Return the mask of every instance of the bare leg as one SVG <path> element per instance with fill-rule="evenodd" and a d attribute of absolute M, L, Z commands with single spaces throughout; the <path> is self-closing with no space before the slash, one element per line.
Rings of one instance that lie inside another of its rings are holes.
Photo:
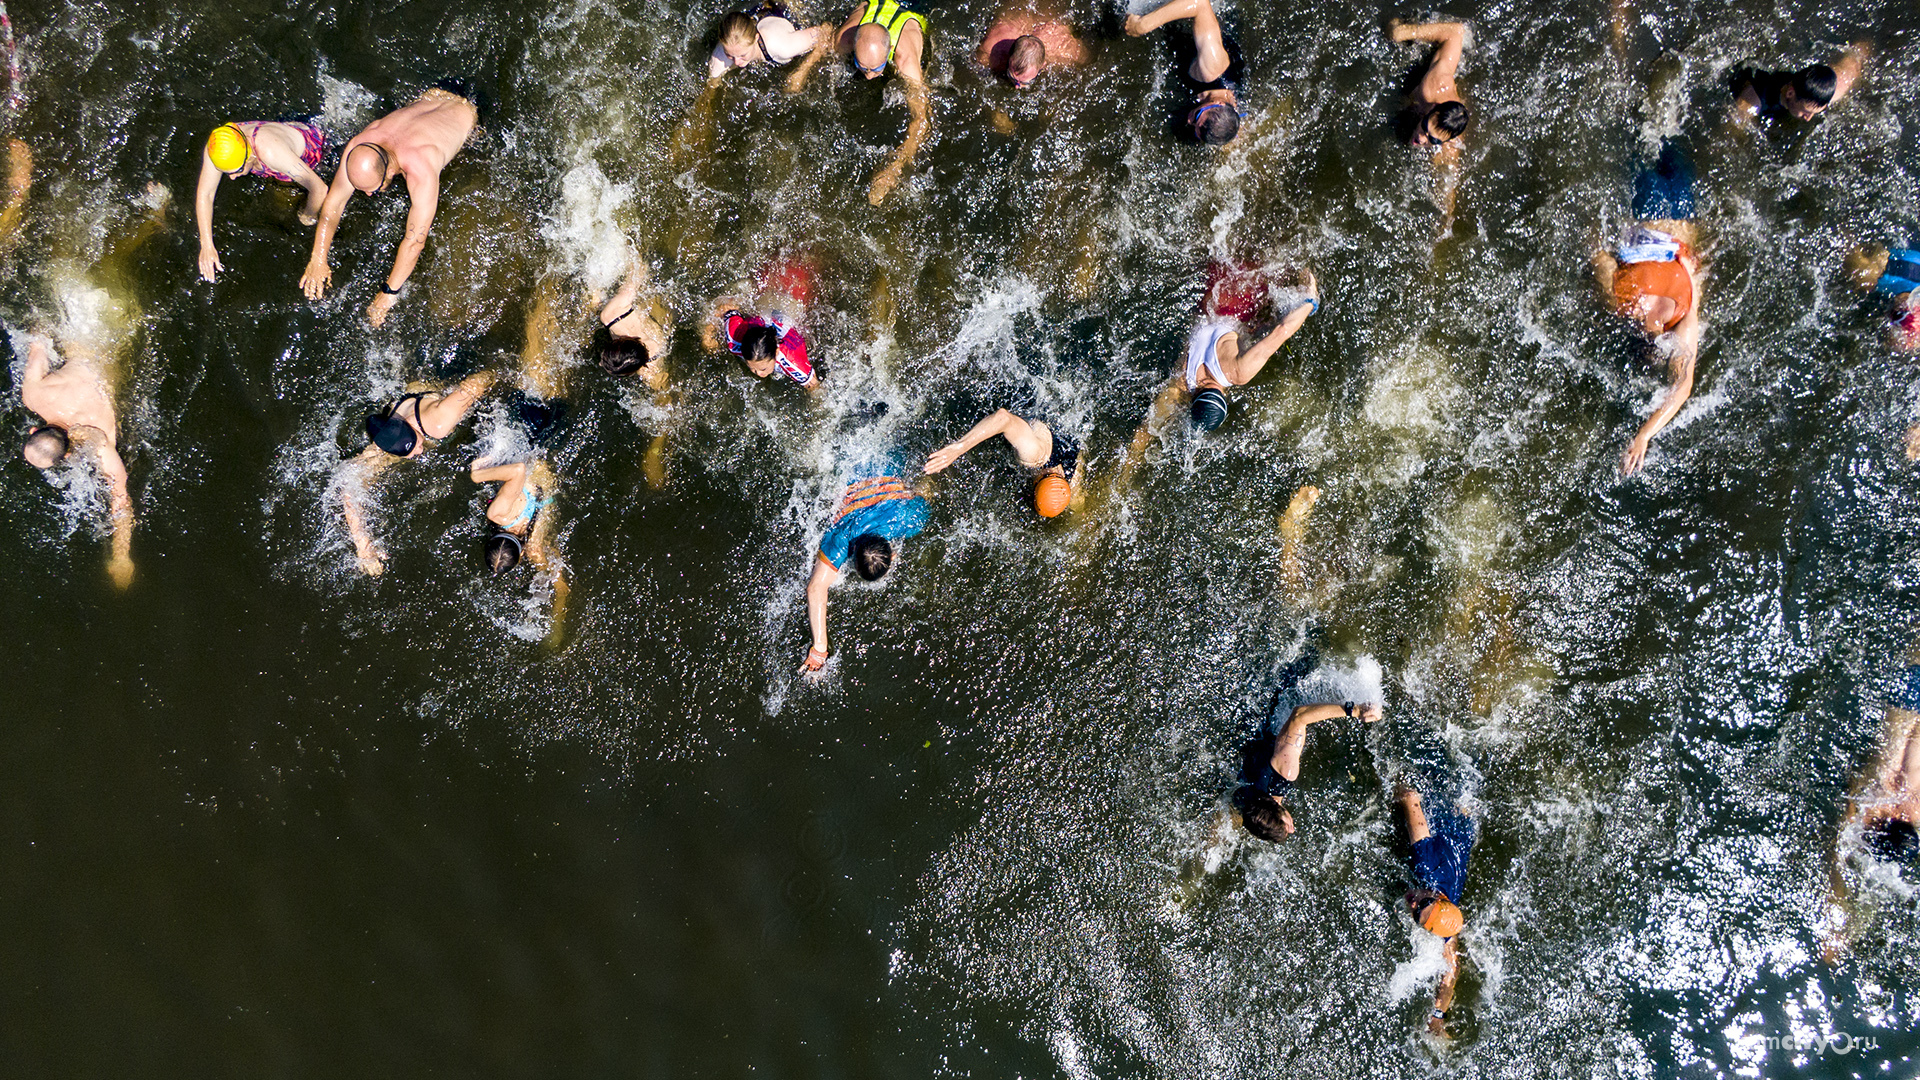
<path fill-rule="evenodd" d="M 1211 15 L 1212 11 L 1209 0 L 1173 0 L 1145 15 L 1129 15 L 1125 22 L 1125 31 L 1132 36 L 1142 36 L 1173 21 L 1196 18 L 1199 10 L 1203 8 Z"/>
<path fill-rule="evenodd" d="M 0 209 L 0 252 L 9 251 L 14 247 L 23 217 L 24 206 L 30 191 L 32 175 L 32 154 L 27 144 L 18 139 L 10 139 L 7 146 L 8 158 L 7 195 L 4 207 Z"/>
<path fill-rule="evenodd" d="M 1278 529 L 1281 540 L 1282 578 L 1289 590 L 1298 591 L 1305 589 L 1305 578 L 1301 555 L 1301 547 L 1309 518 L 1322 490 L 1313 485 L 1303 485 L 1294 495 L 1287 509 L 1280 518 Z"/>

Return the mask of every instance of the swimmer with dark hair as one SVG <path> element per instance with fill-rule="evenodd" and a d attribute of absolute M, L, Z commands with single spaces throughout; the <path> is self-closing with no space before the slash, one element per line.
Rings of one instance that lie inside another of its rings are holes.
<path fill-rule="evenodd" d="M 413 103 L 372 123 L 347 143 L 320 212 L 309 262 L 299 284 L 309 300 L 319 300 L 332 282 L 329 253 L 346 205 L 356 191 L 370 197 L 388 189 L 395 177 L 405 179 L 409 203 L 405 232 L 392 266 L 366 311 L 372 326 L 381 327 L 418 263 L 437 212 L 442 170 L 471 139 L 478 126 L 478 107 L 471 88 L 451 80 L 427 90 Z"/>
<path fill-rule="evenodd" d="M 1903 674 L 1901 690 L 1885 705 L 1883 742 L 1878 763 L 1858 783 L 1840 831 L 1841 840 L 1857 825 L 1866 857 L 1885 863 L 1912 864 L 1920 853 L 1920 703 L 1920 663 L 1911 663 Z M 1859 928 L 1849 925 L 1849 890 L 1846 877 L 1846 853 L 1837 839 L 1830 864 L 1830 893 L 1824 953 L 1829 961 L 1837 959 Z"/>
<path fill-rule="evenodd" d="M 1079 481 L 1079 449 L 1068 438 L 1056 434 L 1050 424 L 1037 420 L 1026 420 L 1005 409 L 1000 409 L 979 422 L 959 439 L 933 452 L 925 466 L 925 472 L 930 475 L 944 470 L 979 444 L 997 436 L 1005 439 L 1015 452 L 1018 464 L 1034 476 L 1034 507 L 1042 518 L 1055 518 L 1079 502 L 1082 493 Z"/>
<path fill-rule="evenodd" d="M 1124 31 L 1130 36 L 1140 37 L 1173 21 L 1192 19 L 1191 35 L 1176 41 L 1176 74 L 1189 93 L 1192 100 L 1181 125 L 1196 142 L 1215 147 L 1232 142 L 1240 130 L 1242 115 L 1239 99 L 1245 67 L 1238 43 L 1224 32 L 1210 0 L 1172 0 L 1146 15 L 1128 15 Z"/>
<path fill-rule="evenodd" d="M 702 325 L 703 343 L 709 352 L 727 351 L 741 358 L 750 373 L 762 380 L 776 376 L 817 393 L 821 379 L 811 363 L 805 338 L 785 312 L 774 310 L 761 314 L 752 313 L 749 302 L 735 295 L 715 300 L 710 316 Z"/>
<path fill-rule="evenodd" d="M 1734 98 L 1733 113 L 1736 122 L 1750 127 L 1762 122 L 1774 124 L 1792 121 L 1811 122 L 1847 95 L 1862 73 L 1864 62 L 1871 54 L 1871 44 L 1861 41 L 1853 44 L 1830 64 L 1816 64 L 1791 72 L 1762 71 L 1746 66 L 1735 68 L 1730 77 L 1730 88 Z"/>
<path fill-rule="evenodd" d="M 1693 168 L 1676 143 L 1664 144 L 1656 162 L 1637 177 L 1632 212 L 1636 220 L 1612 249 L 1596 253 L 1594 263 L 1601 290 L 1615 312 L 1644 334 L 1658 356 L 1665 356 L 1670 386 L 1665 397 L 1636 432 L 1622 458 L 1622 473 L 1630 477 L 1641 469 L 1652 439 L 1677 416 L 1693 390 L 1702 324 L 1700 313 L 1704 275 L 1697 252 L 1697 231 L 1694 219 Z"/>
<path fill-rule="evenodd" d="M 1191 334 L 1185 362 L 1157 397 L 1147 420 L 1137 432 L 1129 449 L 1129 460 L 1136 460 L 1146 449 L 1149 441 L 1183 404 L 1187 405 L 1193 429 L 1207 433 L 1220 427 L 1229 418 L 1228 390 L 1251 382 L 1281 346 L 1293 337 L 1320 308 L 1316 278 L 1310 271 L 1302 271 L 1301 298 L 1269 333 L 1250 345 L 1246 344 L 1243 319 L 1250 309 L 1236 315 L 1220 308 L 1218 288 L 1209 294 L 1205 317 Z"/>
<path fill-rule="evenodd" d="M 709 59 L 708 76 L 710 83 L 716 83 L 732 70 L 760 65 L 781 66 L 811 54 L 822 54 L 832 46 L 832 28 L 825 25 L 803 27 L 785 5 L 769 0 L 751 12 L 736 11 L 723 16 L 717 28 L 717 43 Z M 795 76 L 804 78 L 804 72 L 796 72 Z"/>
<path fill-rule="evenodd" d="M 22 457 L 36 469 L 50 470 L 77 451 L 89 460 L 107 485 L 112 534 L 108 566 L 109 575 L 116 586 L 124 590 L 132 581 L 131 540 L 135 522 L 126 467 L 117 449 L 118 429 L 112 388 L 105 369 L 82 342 L 65 340 L 64 363 L 53 368 L 47 339 L 35 336 L 30 343 L 21 381 L 21 403 L 44 421 L 32 430 L 23 444 Z"/>
<path fill-rule="evenodd" d="M 417 458 L 453 433 L 493 384 L 495 377 L 491 372 L 479 372 L 444 391 L 413 389 L 381 411 L 366 417 L 365 426 L 370 444 L 344 467 L 359 475 L 343 478 L 340 488 L 343 511 L 361 570 L 373 577 L 383 573 L 385 555 L 368 530 L 362 505 L 363 487 L 392 463 Z"/>
<path fill-rule="evenodd" d="M 1273 843 L 1281 843 L 1296 831 L 1284 798 L 1299 779 L 1301 758 L 1310 726 L 1345 717 L 1373 723 L 1383 716 L 1381 704 L 1348 702 L 1305 705 L 1294 708 L 1279 734 L 1256 740 L 1254 750 L 1266 749 L 1271 739 L 1271 752 L 1258 762 L 1250 761 L 1243 775 L 1243 784 L 1234 792 L 1231 802 L 1245 828 L 1255 837 Z"/>
<path fill-rule="evenodd" d="M 541 458 L 496 464 L 474 461 L 469 475 L 476 484 L 499 483 L 485 514 L 491 527 L 482 547 L 483 561 L 491 576 L 498 577 L 514 569 L 523 559 L 538 572 L 551 577 L 553 590 L 552 635 L 558 636 L 569 591 L 565 568 L 554 541 L 557 526 L 550 510 L 558 491 L 558 480 L 550 465 Z"/>
<path fill-rule="evenodd" d="M 1064 22 L 1023 11 L 1007 10 L 1002 12 L 988 30 L 976 52 L 975 61 L 1020 89 L 1029 86 L 1050 66 L 1078 66 L 1088 59 L 1088 50 Z"/>
<path fill-rule="evenodd" d="M 894 544 L 918 535 L 928 522 L 929 511 L 926 498 L 898 476 L 882 475 L 855 480 L 846 490 L 820 542 L 805 591 L 811 643 L 799 672 L 817 677 L 831 656 L 827 628 L 829 593 L 849 566 L 863 581 L 877 581 L 887 574 L 895 558 Z"/>
<path fill-rule="evenodd" d="M 1468 128 L 1471 118 L 1455 84 L 1457 69 L 1463 56 L 1467 38 L 1467 28 L 1464 23 L 1450 22 L 1411 24 L 1396 19 L 1389 22 L 1389 38 L 1396 43 L 1422 42 L 1438 45 L 1418 85 L 1412 89 L 1396 123 L 1401 139 L 1410 146 L 1434 149 L 1437 162 L 1458 154 L 1458 139 Z"/>
<path fill-rule="evenodd" d="M 650 280 L 645 261 L 636 255 L 621 286 L 601 309 L 598 318 L 601 333 L 596 335 L 596 355 L 600 367 L 609 375 L 622 378 L 637 376 L 655 391 L 666 390 L 667 378 L 664 357 L 669 341 L 671 318 L 657 295 L 642 295 Z"/>

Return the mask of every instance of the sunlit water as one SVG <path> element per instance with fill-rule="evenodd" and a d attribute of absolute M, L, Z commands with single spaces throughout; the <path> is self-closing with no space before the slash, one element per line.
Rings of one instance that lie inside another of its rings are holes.
<path fill-rule="evenodd" d="M 799 98 L 748 72 L 699 106 L 711 4 L 162 7 L 154 3 L 13 6 L 28 85 L 10 129 L 36 152 L 36 187 L 0 311 L 12 333 L 93 331 L 118 343 L 141 579 L 118 597 L 101 574 L 101 497 L 85 472 L 3 471 L 15 681 L 0 823 L 0 906 L 8 926 L 0 1052 L 20 1075 L 871 1075 L 1115 1077 L 1912 1075 L 1917 907 L 1898 874 L 1864 875 L 1865 928 L 1840 964 L 1818 958 L 1830 850 L 1848 780 L 1867 759 L 1914 620 L 1920 503 L 1900 448 L 1915 384 L 1839 271 L 1852 245 L 1915 237 L 1916 25 L 1909 5 L 1643 7 L 1616 53 L 1603 6 L 1478 5 L 1463 84 L 1477 111 L 1455 218 L 1444 223 L 1423 162 L 1387 142 L 1386 122 L 1416 54 L 1385 43 L 1382 10 L 1244 5 L 1228 19 L 1248 53 L 1250 128 L 1228 154 L 1172 144 L 1165 41 L 1119 39 L 1117 10 L 1075 5 L 1096 60 L 1022 95 L 984 81 L 969 60 L 991 5 L 949 2 L 934 15 L 934 140 L 884 209 L 863 198 L 905 124 L 901 95 L 827 64 Z M 435 237 L 392 323 L 376 333 L 359 318 L 401 232 L 404 202 L 354 200 L 334 254 L 336 290 L 312 305 L 295 288 L 309 243 L 291 191 L 231 182 L 220 193 L 221 284 L 194 282 L 191 198 L 200 141 L 221 120 L 317 113 L 337 139 L 445 73 L 478 78 L 499 102 L 483 139 L 448 170 Z M 360 578 L 336 505 L 367 408 L 474 361 L 519 384 L 528 305 L 541 288 L 556 295 L 569 424 L 549 449 L 573 594 L 559 633 L 545 582 L 479 577 L 484 500 L 466 465 L 524 439 L 496 401 L 441 449 L 370 489 L 388 575 Z M 858 463 L 892 453 L 916 462 L 996 405 L 1031 408 L 1083 444 L 1093 494 L 1084 513 L 1041 526 L 1003 447 L 984 447 L 937 481 L 932 525 L 884 584 L 837 591 L 828 677 L 796 682 L 810 547 Z M 1593 298 L 1588 255 L 1622 223 L 1635 159 L 1676 132 L 1693 142 L 1711 271 L 1698 393 L 1630 483 L 1615 466 L 1659 385 Z M 1311 266 L 1325 305 L 1206 440 L 1174 424 L 1120 486 L 1125 445 L 1184 345 L 1213 260 L 1271 268 L 1278 291 Z M 1466 891 L 1468 965 L 1450 1047 L 1416 1034 L 1441 958 L 1405 915 L 1391 784 L 1449 762 L 1483 824 Z M 1294 840 L 1274 848 L 1220 823 L 1227 792 L 1283 665 L 1311 646 L 1325 663 L 1287 702 L 1385 691 L 1386 723 L 1315 729 Z M 790 256 L 821 266 L 804 324 L 827 383 L 818 403 L 702 353 L 696 331 L 710 301 Z M 1856 96 L 1804 136 L 1754 142 L 1725 129 L 1723 71 L 1740 60 L 1799 61 L 1860 36 L 1880 49 Z M 616 285 L 634 243 L 675 314 L 672 401 L 606 380 L 586 357 L 592 296 Z M 1278 518 L 1302 483 L 1322 488 L 1294 581 L 1283 563 Z M 1766 1048 L 1838 1035 L 1878 1041 L 1850 1054 Z M 154 180 L 172 192 L 158 232 L 134 244 Z M 667 486 L 649 485 L 643 452 L 664 433 Z"/>

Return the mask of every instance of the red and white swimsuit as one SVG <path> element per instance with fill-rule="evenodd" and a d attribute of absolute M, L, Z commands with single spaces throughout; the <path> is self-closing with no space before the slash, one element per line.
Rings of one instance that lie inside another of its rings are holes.
<path fill-rule="evenodd" d="M 787 321 L 781 313 L 773 312 L 768 320 L 748 315 L 736 310 L 729 310 L 723 317 L 723 325 L 726 335 L 728 348 L 738 356 L 742 352 L 738 337 L 754 327 L 771 326 L 779 336 L 775 357 L 777 371 L 795 383 L 804 386 L 813 382 L 815 375 L 808 358 L 806 343 L 797 328 Z"/>

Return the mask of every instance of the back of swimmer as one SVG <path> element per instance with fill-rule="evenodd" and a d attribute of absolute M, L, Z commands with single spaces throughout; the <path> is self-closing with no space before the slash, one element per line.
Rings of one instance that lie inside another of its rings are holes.
<path fill-rule="evenodd" d="M 216 193 L 222 179 L 258 176 L 273 181 L 300 185 L 308 194 L 298 217 L 303 226 L 316 224 L 328 187 L 317 173 L 325 148 L 325 133 L 314 124 L 305 122 L 248 121 L 223 124 L 212 131 L 205 145 L 195 201 L 195 219 L 200 241 L 197 266 L 200 277 L 211 282 L 224 268 L 212 234 L 212 217 Z"/>
<path fill-rule="evenodd" d="M 761 380 L 776 376 L 816 391 L 820 380 L 810 360 L 806 342 L 800 331 L 780 312 L 774 311 L 764 317 L 744 311 L 736 300 L 729 298 L 716 303 L 713 317 L 704 333 L 709 349 L 716 351 L 723 343 L 726 350 L 741 358 L 751 373 Z"/>

